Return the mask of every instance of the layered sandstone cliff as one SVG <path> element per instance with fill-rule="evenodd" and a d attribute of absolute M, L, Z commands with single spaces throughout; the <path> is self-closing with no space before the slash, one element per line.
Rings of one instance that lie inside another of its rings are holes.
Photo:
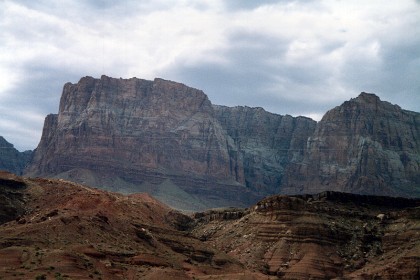
<path fill-rule="evenodd" d="M 420 196 L 420 114 L 402 109 L 398 106 L 382 101 L 375 94 L 361 93 L 358 97 L 344 103 L 328 112 L 317 125 L 314 134 L 307 140 L 307 147 L 303 160 L 290 165 L 286 173 L 286 178 L 282 189 L 282 193 L 316 193 L 321 191 L 330 190 L 342 191 L 354 193 L 399 196 Z"/>

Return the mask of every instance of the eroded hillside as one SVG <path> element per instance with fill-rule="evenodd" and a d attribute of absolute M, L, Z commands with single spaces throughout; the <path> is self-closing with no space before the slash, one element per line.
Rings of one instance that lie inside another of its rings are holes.
<path fill-rule="evenodd" d="M 419 200 L 354 195 L 328 192 L 316 195 L 288 196 L 274 196 L 264 199 L 249 209 L 231 208 L 212 210 L 187 216 L 168 207 L 146 194 L 123 195 L 92 188 L 62 180 L 20 178 L 9 173 L 0 173 L 0 195 L 5 202 L 0 206 L 0 279 L 33 279 L 44 276 L 48 279 L 265 279 L 413 279 L 419 275 L 420 247 L 420 217 Z"/>

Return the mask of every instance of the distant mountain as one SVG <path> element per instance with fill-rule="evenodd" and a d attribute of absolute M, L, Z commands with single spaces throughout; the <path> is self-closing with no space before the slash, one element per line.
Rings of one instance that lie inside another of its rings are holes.
<path fill-rule="evenodd" d="M 32 154 L 32 151 L 19 152 L 18 150 L 14 148 L 13 144 L 12 144 L 7 141 L 0 135 L 0 170 L 3 170 L 14 173 L 18 175 L 21 175 L 24 169 L 28 163 Z"/>
<path fill-rule="evenodd" d="M 294 162 L 288 166 L 282 190 L 283 193 L 316 193 L 327 190 L 343 191 L 353 193 L 395 196 L 420 197 L 420 114 L 402 109 L 398 106 L 382 101 L 375 94 L 361 93 L 358 97 L 344 103 L 328 112 L 317 125 L 314 134 L 308 139 L 303 160 Z"/>
<path fill-rule="evenodd" d="M 194 210 L 228 206 L 247 206 L 269 195 L 281 193 L 315 193 L 326 190 L 336 190 L 355 193 L 400 196 L 420 196 L 420 114 L 403 110 L 398 106 L 382 101 L 375 95 L 365 93 L 331 110 L 317 123 L 309 118 L 285 116 L 270 113 L 260 108 L 215 106 L 202 91 L 175 82 L 158 79 L 151 81 L 134 78 L 130 79 L 117 79 L 103 76 L 99 79 L 84 77 L 76 84 L 67 83 L 64 87 L 58 114 L 50 115 L 46 118 L 42 137 L 25 175 L 62 178 L 110 190 L 129 193 L 145 191 L 176 208 Z"/>

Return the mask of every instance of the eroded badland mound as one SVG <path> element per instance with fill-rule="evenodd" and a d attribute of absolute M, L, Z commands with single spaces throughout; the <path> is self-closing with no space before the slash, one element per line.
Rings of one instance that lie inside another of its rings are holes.
<path fill-rule="evenodd" d="M 328 192 L 316 195 L 288 196 L 271 196 L 246 209 L 233 208 L 214 210 L 187 216 L 171 209 L 146 194 L 124 195 L 91 188 L 62 180 L 21 178 L 3 171 L 0 175 L 0 195 L 3 202 L 0 206 L 0 279 L 242 279 L 418 279 L 420 256 L 420 201 L 411 199 L 365 196 Z"/>
<path fill-rule="evenodd" d="M 195 238 L 187 230 L 192 219 L 177 212 L 157 201 L 146 194 L 138 194 L 127 196 L 86 187 L 69 182 L 45 179 L 23 179 L 2 173 L 0 183 L 0 195 L 7 198 L 7 203 L 0 206 L 2 224 L 0 228 L 0 279 L 33 279 L 37 276 L 46 275 L 47 279 L 104 279 L 191 279 L 194 274 L 200 275 L 226 273 L 242 272 L 245 267 L 233 258 L 222 252 L 212 248 Z"/>

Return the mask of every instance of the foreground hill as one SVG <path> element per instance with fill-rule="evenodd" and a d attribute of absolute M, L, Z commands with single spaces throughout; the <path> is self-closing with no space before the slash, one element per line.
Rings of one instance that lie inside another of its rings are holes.
<path fill-rule="evenodd" d="M 91 188 L 62 180 L 21 178 L 3 171 L 0 175 L 0 197 L 3 202 L 0 206 L 0 279 L 231 279 L 235 280 L 282 279 L 415 279 L 420 275 L 418 265 L 420 258 L 420 201 L 400 198 L 365 196 L 328 192 L 316 195 L 288 196 L 271 196 L 246 209 L 229 208 L 209 211 L 187 216 L 175 211 L 145 194 L 124 195 Z"/>
<path fill-rule="evenodd" d="M 128 79 L 117 79 L 103 76 L 99 79 L 84 77 L 76 84 L 67 83 L 64 87 L 58 114 L 47 115 L 41 140 L 24 175 L 61 178 L 124 193 L 146 192 L 177 209 L 201 210 L 214 207 L 237 206 L 242 207 L 251 205 L 266 196 L 281 193 L 287 194 L 314 193 L 328 190 L 364 194 L 416 197 L 420 197 L 420 113 L 406 111 L 397 106 L 381 100 L 374 94 L 363 93 L 326 113 L 319 123 L 305 117 L 295 117 L 272 114 L 260 108 L 214 106 L 202 91 L 174 82 L 158 79 L 151 81 L 134 78 Z"/>
<path fill-rule="evenodd" d="M 185 231 L 192 220 L 166 206 L 145 194 L 135 194 L 128 196 L 90 188 L 61 180 L 37 179 L 22 179 L 7 173 L 0 173 L 0 196 L 4 202 L 0 207 L 0 254 L 0 279 L 34 279 L 43 275 L 50 279 L 190 279 L 195 275 L 230 273 L 243 272 L 244 266 L 233 258 L 220 251 L 208 247 Z"/>

